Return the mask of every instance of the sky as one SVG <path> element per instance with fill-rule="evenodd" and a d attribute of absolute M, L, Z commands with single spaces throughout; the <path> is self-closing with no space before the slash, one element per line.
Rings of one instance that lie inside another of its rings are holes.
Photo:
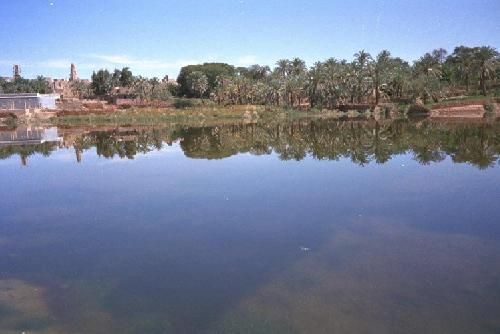
<path fill-rule="evenodd" d="M 0 76 L 11 76 L 13 64 L 20 64 L 23 77 L 31 78 L 40 75 L 56 78 L 68 78 L 71 63 L 75 63 L 81 78 L 89 78 L 93 70 L 130 67 L 134 74 L 152 77 L 176 76 L 183 65 L 207 62 L 227 62 L 239 66 L 248 66 L 256 63 L 273 66 L 278 59 L 300 57 L 309 64 L 332 57 L 351 60 L 354 53 L 363 49 L 374 55 L 384 49 L 390 50 L 393 55 L 411 61 L 436 48 L 442 47 L 451 52 L 458 45 L 487 45 L 500 48 L 500 0 L 350 0 L 105 0 L 0 0 Z"/>

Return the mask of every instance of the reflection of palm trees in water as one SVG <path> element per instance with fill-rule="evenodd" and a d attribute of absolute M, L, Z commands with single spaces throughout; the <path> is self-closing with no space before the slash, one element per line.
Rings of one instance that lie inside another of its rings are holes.
<path fill-rule="evenodd" d="M 162 128 L 148 128 L 105 131 L 82 131 L 83 135 L 77 135 L 71 144 L 75 150 L 76 159 L 79 163 L 85 150 L 95 147 L 97 155 L 107 158 L 115 157 L 132 159 L 138 154 L 142 154 L 161 149 L 165 143 L 180 141 L 180 145 L 188 158 L 219 159 L 240 153 L 265 154 L 275 153 L 283 160 L 301 160 L 308 156 L 321 160 L 337 160 L 341 158 L 348 158 L 356 164 L 365 165 L 373 161 L 377 163 L 386 163 L 394 155 L 412 152 L 415 160 L 422 164 L 443 161 L 448 155 L 456 163 L 468 162 L 481 168 L 486 168 L 498 161 L 500 148 L 497 143 L 496 136 L 499 131 L 497 123 L 444 123 L 428 121 L 417 122 L 406 120 L 367 120 L 349 121 L 327 120 L 299 120 L 284 122 L 272 122 L 265 124 L 236 124 L 211 127 L 188 127 L 174 126 Z M 57 144 L 46 143 L 38 145 L 7 146 L 0 148 L 0 160 L 15 154 L 22 156 L 22 161 L 26 162 L 29 156 L 38 153 L 48 156 L 57 148 Z"/>
<path fill-rule="evenodd" d="M 187 156 L 195 158 L 222 158 L 242 152 L 276 152 L 282 160 L 299 159 L 309 156 L 318 159 L 338 160 L 340 158 L 349 158 L 354 162 L 361 165 L 374 161 L 378 163 L 385 163 L 394 155 L 413 152 L 416 161 L 423 164 L 442 161 L 446 156 L 450 156 L 455 162 L 469 162 L 484 169 L 497 161 L 499 152 L 495 142 L 498 126 L 494 123 L 470 124 L 449 124 L 426 121 L 418 123 L 404 120 L 394 121 L 357 121 L 351 122 L 323 121 L 298 121 L 286 123 L 241 125 L 234 128 L 220 127 L 216 135 L 208 128 L 185 129 L 181 135 L 184 139 L 181 145 Z"/>
<path fill-rule="evenodd" d="M 29 158 L 30 157 L 36 154 L 40 154 L 45 157 L 49 157 L 53 151 L 57 150 L 57 143 L 53 142 L 43 142 L 45 143 L 37 144 L 16 145 L 8 146 L 9 145 L 0 146 L 0 160 L 9 158 L 14 155 L 18 155 L 21 160 L 21 164 L 27 167 Z"/>

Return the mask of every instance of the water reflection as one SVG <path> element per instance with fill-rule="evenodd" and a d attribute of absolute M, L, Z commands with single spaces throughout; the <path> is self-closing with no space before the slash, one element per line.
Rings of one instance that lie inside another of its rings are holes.
<path fill-rule="evenodd" d="M 395 155 L 411 152 L 415 160 L 422 164 L 442 161 L 449 155 L 455 163 L 469 163 L 481 168 L 491 167 L 499 161 L 500 145 L 500 121 L 482 122 L 473 123 L 396 120 L 377 121 L 373 120 L 354 121 L 322 120 L 299 120 L 299 121 L 225 125 L 206 127 L 184 127 L 175 125 L 160 127 L 119 127 L 107 126 L 90 128 L 80 127 L 59 128 L 58 133 L 63 140 L 43 140 L 43 144 L 24 141 L 8 140 L 13 130 L 1 130 L 0 159 L 4 159 L 16 154 L 20 156 L 24 165 L 29 156 L 38 153 L 48 156 L 54 151 L 62 147 L 75 149 L 76 161 L 81 162 L 83 153 L 87 150 L 95 148 L 98 155 L 107 158 L 118 157 L 132 159 L 138 154 L 145 154 L 179 141 L 186 156 L 191 158 L 212 159 L 220 159 L 243 153 L 258 155 L 277 153 L 282 160 L 301 160 L 308 156 L 321 160 L 337 160 L 348 157 L 354 164 L 365 165 L 371 162 L 385 163 Z M 37 129 L 40 137 L 49 130 Z M 14 130 L 14 133 L 24 133 L 26 129 Z"/>
<path fill-rule="evenodd" d="M 13 333 L 235 333 L 494 333 L 500 330 L 500 214 L 497 204 L 500 185 L 498 122 L 444 123 L 425 121 L 303 121 L 190 127 L 175 125 L 152 127 L 61 127 L 51 132 L 57 140 L 40 143 L 6 143 L 0 148 L 3 160 L 1 167 L 0 266 L 0 333 Z M 18 156 L 28 161 L 29 168 L 18 168 Z"/>
<path fill-rule="evenodd" d="M 20 156 L 22 165 L 27 165 L 27 157 L 36 153 L 40 153 L 45 156 L 49 156 L 52 151 L 57 147 L 57 145 L 61 140 L 57 133 L 57 128 L 53 127 L 31 127 L 23 126 L 16 128 L 0 127 L 0 159 L 5 159 L 16 154 Z"/>

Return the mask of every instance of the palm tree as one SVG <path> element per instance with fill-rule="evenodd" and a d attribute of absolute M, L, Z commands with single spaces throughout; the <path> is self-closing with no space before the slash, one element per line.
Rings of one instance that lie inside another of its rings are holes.
<path fill-rule="evenodd" d="M 441 65 L 439 62 L 439 60 L 429 53 L 427 53 L 417 61 L 416 60 L 415 65 L 414 67 L 417 74 L 423 74 L 427 76 L 429 76 L 440 77 L 442 72 L 441 71 Z"/>
<path fill-rule="evenodd" d="M 323 72 L 324 70 L 324 97 L 329 108 L 332 108 L 339 104 L 344 104 L 349 96 L 350 89 L 348 83 L 350 75 L 351 74 L 349 65 L 344 61 L 340 62 L 333 58 L 331 58 L 324 62 Z"/>
<path fill-rule="evenodd" d="M 290 99 L 290 104 L 293 106 L 296 101 L 299 106 L 305 94 L 305 89 L 307 85 L 307 69 L 305 61 L 299 58 L 294 58 L 290 64 L 290 69 L 291 75 L 288 81 L 288 88 Z"/>
<path fill-rule="evenodd" d="M 137 97 L 142 101 L 142 100 L 146 100 L 149 98 L 151 90 L 151 85 L 148 79 L 141 76 L 137 76 L 139 77 L 136 77 L 132 86 L 132 90 Z"/>
<path fill-rule="evenodd" d="M 355 95 L 359 104 L 362 98 L 369 90 L 369 86 L 371 86 L 367 80 L 371 80 L 372 65 L 373 61 L 371 55 L 363 50 L 362 50 L 354 55 L 354 60 L 352 66 L 356 80 Z"/>
<path fill-rule="evenodd" d="M 313 66 L 309 71 L 308 75 L 310 80 L 307 89 L 311 108 L 315 107 L 315 106 L 322 98 L 322 94 L 323 68 L 323 64 L 320 62 L 316 62 Z"/>
<path fill-rule="evenodd" d="M 414 75 L 412 82 L 414 90 L 414 97 L 421 96 L 426 104 L 430 96 L 434 101 L 438 101 L 438 94 L 441 89 L 440 82 L 442 75 L 442 67 L 437 58 L 430 53 L 426 53 L 425 55 L 415 62 L 413 67 Z"/>
<path fill-rule="evenodd" d="M 389 94 L 393 97 L 401 98 L 406 91 L 410 84 L 411 80 L 411 69 L 408 63 L 400 58 L 395 58 L 392 60 L 391 73 L 388 83 L 388 88 Z"/>
<path fill-rule="evenodd" d="M 480 88 L 484 96 L 488 95 L 487 94 L 487 80 L 491 78 L 495 72 L 498 65 L 498 61 L 499 53 L 494 48 L 487 46 L 476 48 L 476 52 L 474 54 L 475 61 L 479 70 Z"/>
<path fill-rule="evenodd" d="M 208 80 L 207 76 L 202 72 L 200 71 L 193 71 L 188 75 L 187 79 L 188 85 L 193 94 L 199 96 L 197 97 L 202 98 L 205 93 L 208 89 Z"/>
<path fill-rule="evenodd" d="M 150 79 L 149 82 L 151 88 L 150 95 L 151 97 L 155 95 L 156 89 L 160 84 L 160 79 L 159 81 L 158 77 L 154 77 Z"/>
<path fill-rule="evenodd" d="M 375 105 L 379 105 L 380 95 L 380 87 L 382 83 L 384 77 L 390 69 L 391 65 L 391 55 L 389 51 L 383 50 L 377 55 L 376 60 L 374 66 L 374 79 L 375 101 Z"/>
<path fill-rule="evenodd" d="M 453 54 L 450 56 L 449 60 L 457 74 L 460 79 L 465 83 L 466 87 L 466 91 L 469 92 L 470 84 L 470 79 L 473 74 L 474 66 L 474 48 L 467 47 L 463 46 L 455 47 Z"/>
<path fill-rule="evenodd" d="M 306 65 L 305 61 L 299 58 L 294 58 L 291 62 L 290 64 L 291 68 L 291 72 L 292 74 L 297 76 L 302 75 L 305 73 L 306 69 Z"/>
<path fill-rule="evenodd" d="M 289 75 L 290 73 L 291 66 L 291 62 L 287 59 L 282 59 L 277 61 L 275 70 L 277 74 L 281 77 L 285 77 Z"/>
<path fill-rule="evenodd" d="M 432 51 L 432 56 L 437 60 L 439 64 L 443 65 L 445 62 L 447 58 L 448 52 L 446 49 L 440 48 Z"/>
<path fill-rule="evenodd" d="M 254 80 L 262 80 L 266 78 L 269 74 L 270 70 L 269 66 L 261 66 L 257 64 L 251 66 L 247 69 L 249 76 Z"/>

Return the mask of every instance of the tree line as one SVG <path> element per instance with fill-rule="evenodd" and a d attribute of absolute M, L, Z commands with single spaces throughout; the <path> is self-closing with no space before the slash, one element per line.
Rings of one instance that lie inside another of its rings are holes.
<path fill-rule="evenodd" d="M 499 94 L 500 62 L 499 54 L 495 48 L 487 46 L 475 47 L 457 46 L 450 55 L 445 49 L 437 49 L 424 55 L 412 64 L 384 50 L 375 56 L 363 50 L 356 53 L 351 61 L 331 58 L 307 67 L 305 61 L 299 58 L 279 60 L 272 70 L 269 66 L 253 65 L 247 68 L 218 63 L 208 63 L 201 65 L 191 65 L 182 68 L 178 78 L 179 88 L 178 92 L 181 96 L 211 98 L 221 104 L 256 104 L 295 107 L 304 105 L 321 108 L 335 108 L 342 105 L 353 104 L 378 104 L 383 101 L 402 102 L 410 103 L 419 100 L 424 103 L 437 102 L 444 98 L 456 96 Z"/>
<path fill-rule="evenodd" d="M 52 93 L 52 89 L 49 84 L 48 79 L 42 76 L 39 76 L 35 79 L 26 79 L 21 77 L 17 77 L 12 80 L 5 80 L 4 78 L 0 78 L 0 93 L 8 94 L 19 93 L 33 93 L 48 94 Z"/>
<path fill-rule="evenodd" d="M 96 72 L 94 71 L 91 77 L 91 83 L 90 88 L 94 96 L 102 97 L 110 94 L 113 88 L 117 87 L 126 88 L 126 93 L 122 94 L 131 97 L 138 98 L 142 100 L 167 100 L 173 96 L 177 95 L 176 86 L 159 79 L 158 77 L 148 78 L 141 76 L 134 76 L 129 67 L 125 67 L 121 69 L 115 69 L 112 73 L 106 69 L 102 69 Z M 80 95 L 80 93 L 76 91 L 76 95 Z"/>
<path fill-rule="evenodd" d="M 78 80 L 70 83 L 74 95 L 80 97 L 101 97 L 110 95 L 115 87 L 126 88 L 124 95 L 143 100 L 167 100 L 173 97 L 209 98 L 222 105 L 249 104 L 289 107 L 308 107 L 334 109 L 344 105 L 364 104 L 377 105 L 382 102 L 413 103 L 419 101 L 423 103 L 436 102 L 449 97 L 500 95 L 500 54 L 495 48 L 487 46 L 472 47 L 457 46 L 451 54 L 441 48 L 427 53 L 411 64 L 385 50 L 374 56 L 363 50 L 355 53 L 352 60 L 331 58 L 317 62 L 308 68 L 305 61 L 299 58 L 278 60 L 273 68 L 257 64 L 247 67 L 237 67 L 223 63 L 209 63 L 185 66 L 181 69 L 177 79 L 178 86 L 156 77 L 150 78 L 134 75 L 128 67 L 111 71 L 104 69 L 93 72 L 90 85 Z M 52 91 L 47 79 L 41 76 L 34 79 L 17 78 L 9 81 L 0 78 L 0 93 L 16 93 L 29 92 L 48 93 Z"/>

